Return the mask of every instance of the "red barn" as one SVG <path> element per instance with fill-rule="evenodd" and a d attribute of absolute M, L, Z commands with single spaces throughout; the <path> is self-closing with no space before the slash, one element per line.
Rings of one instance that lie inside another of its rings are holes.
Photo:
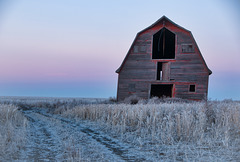
<path fill-rule="evenodd" d="M 118 75 L 117 101 L 123 100 L 133 94 L 141 98 L 147 99 L 155 96 L 160 97 L 167 97 L 188 99 L 195 100 L 201 100 L 207 98 L 209 76 L 212 72 L 208 67 L 195 41 L 191 32 L 176 24 L 166 17 L 164 15 L 155 23 L 138 33 L 120 67 L 116 71 Z"/>

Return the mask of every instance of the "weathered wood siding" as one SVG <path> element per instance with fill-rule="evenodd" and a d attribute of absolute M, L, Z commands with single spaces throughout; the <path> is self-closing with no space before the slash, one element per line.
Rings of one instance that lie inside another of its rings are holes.
<path fill-rule="evenodd" d="M 195 41 L 191 33 L 191 32 L 179 27 L 164 18 L 156 24 L 150 28 L 142 32 L 138 33 L 127 55 L 120 68 L 118 82 L 118 89 L 117 96 L 118 100 L 122 100 L 130 95 L 135 94 L 140 97 L 146 99 L 150 97 L 150 90 L 151 84 L 173 84 L 173 97 L 189 99 L 198 100 L 204 99 L 207 95 L 208 90 L 208 86 L 209 70 L 206 65 Z M 152 39 L 154 34 L 164 27 L 166 28 L 175 34 L 175 59 L 152 59 Z M 157 62 L 162 62 L 165 64 L 163 69 L 164 73 L 163 80 L 157 80 Z M 182 49 L 185 44 L 190 44 L 193 48 L 192 52 L 183 53 Z M 189 92 L 189 85 L 195 85 L 197 91 L 193 92 Z"/>

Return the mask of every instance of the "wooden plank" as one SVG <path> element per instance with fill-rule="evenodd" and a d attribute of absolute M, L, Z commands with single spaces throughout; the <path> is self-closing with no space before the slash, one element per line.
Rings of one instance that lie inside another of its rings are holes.
<path fill-rule="evenodd" d="M 154 68 L 156 68 L 156 64 L 155 66 L 154 62 L 151 62 L 147 60 L 127 60 L 124 67 L 123 68 L 123 69 L 127 67 L 128 66 L 130 66 L 135 67 L 136 65 L 136 67 L 139 66 L 143 67 L 144 70 L 144 67 L 149 67 L 147 66 Z"/>
<path fill-rule="evenodd" d="M 136 53 L 132 53 L 128 56 L 128 60 L 126 61 L 135 61 L 139 60 L 137 61 L 141 60 L 148 61 L 148 63 L 151 58 L 151 55 L 146 53 L 142 54 Z"/>

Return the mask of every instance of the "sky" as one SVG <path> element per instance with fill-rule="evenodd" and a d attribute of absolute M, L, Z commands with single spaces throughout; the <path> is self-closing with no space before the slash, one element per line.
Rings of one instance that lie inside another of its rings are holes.
<path fill-rule="evenodd" d="M 209 91 L 208 98 L 217 100 L 228 99 L 240 100 L 240 0 L 203 0 L 199 1 L 185 0 L 170 0 L 166 1 L 158 0 L 123 0 L 119 1 L 107 0 L 50 0 L 0 0 L 0 96 L 36 96 L 59 97 L 87 97 L 100 98 L 115 97 L 117 92 L 117 73 L 114 71 L 119 67 L 131 45 L 137 33 L 155 22 L 164 15 L 177 24 L 191 31 L 208 66 L 213 72 L 209 80 Z"/>

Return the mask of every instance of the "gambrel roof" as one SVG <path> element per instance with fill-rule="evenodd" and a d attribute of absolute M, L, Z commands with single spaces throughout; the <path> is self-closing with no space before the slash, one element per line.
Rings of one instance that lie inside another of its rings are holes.
<path fill-rule="evenodd" d="M 198 50 L 203 63 L 208 71 L 209 75 L 213 73 L 212 72 L 208 67 L 202 55 L 192 34 L 191 31 L 188 30 L 180 26 L 169 19 L 165 16 L 163 16 L 154 23 L 148 27 L 137 33 L 137 34 L 130 48 L 121 65 L 116 71 L 116 73 L 120 73 L 121 70 L 124 65 L 124 63 L 125 63 L 127 59 L 129 54 L 130 54 L 130 50 L 131 50 L 136 41 L 136 40 L 140 34 L 154 27 L 160 23 L 160 22 L 164 20 L 164 21 L 168 21 L 169 22 L 178 28 L 179 28 L 189 33 L 190 33 L 191 37 L 193 38 L 194 42 L 195 43 Z"/>

